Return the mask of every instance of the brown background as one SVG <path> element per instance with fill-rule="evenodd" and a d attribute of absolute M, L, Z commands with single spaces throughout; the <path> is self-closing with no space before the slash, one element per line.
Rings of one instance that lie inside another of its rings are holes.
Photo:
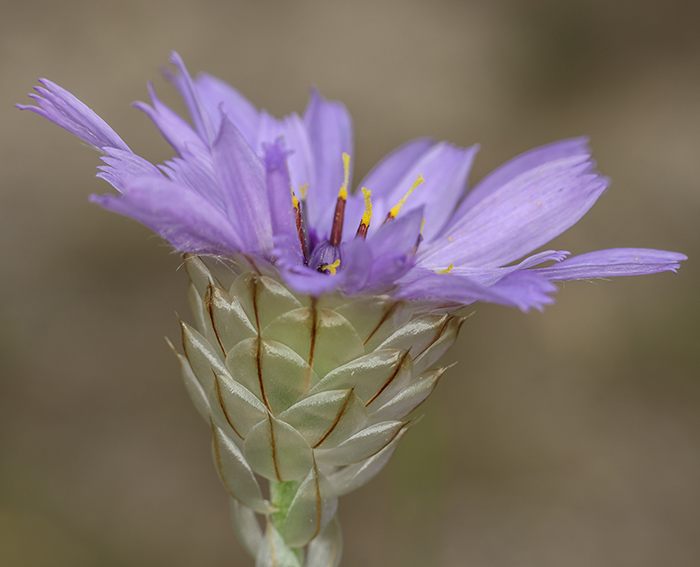
<path fill-rule="evenodd" d="M 522 150 L 565 137 L 589 133 L 600 169 L 614 180 L 610 190 L 580 224 L 553 243 L 576 253 L 613 246 L 644 246 L 678 250 L 698 259 L 700 196 L 700 7 L 692 1 L 392 1 L 296 2 L 5 0 L 0 6 L 0 227 L 1 278 L 0 345 L 0 565 L 9 567 L 158 566 L 176 567 L 250 565 L 229 530 L 226 500 L 210 460 L 209 432 L 190 405 L 163 336 L 178 337 L 175 311 L 188 316 L 179 258 L 141 226 L 88 204 L 87 194 L 110 189 L 92 176 L 99 156 L 50 123 L 12 108 L 43 75 L 68 88 L 103 116 L 139 154 L 161 161 L 171 153 L 144 115 L 129 107 L 130 101 L 147 98 L 146 82 L 153 79 L 160 95 L 175 105 L 176 95 L 157 72 L 176 48 L 193 72 L 204 69 L 233 83 L 254 102 L 278 115 L 303 109 L 310 83 L 348 104 L 356 126 L 356 180 L 390 149 L 412 137 L 430 135 L 464 145 L 482 142 L 472 181 Z M 690 567 L 700 564 L 700 314 L 698 260 L 691 260 L 679 274 L 567 285 L 544 315 L 479 305 L 447 359 L 460 359 L 425 406 L 425 420 L 405 438 L 390 466 L 371 485 L 341 500 L 347 566 L 594 567 Z"/>

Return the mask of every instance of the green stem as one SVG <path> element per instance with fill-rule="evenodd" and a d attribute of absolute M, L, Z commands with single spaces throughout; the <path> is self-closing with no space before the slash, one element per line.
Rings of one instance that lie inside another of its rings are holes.
<path fill-rule="evenodd" d="M 279 482 L 270 480 L 270 497 L 272 505 L 277 509 L 270 515 L 274 526 L 283 535 L 284 533 L 283 528 L 291 504 L 300 486 L 300 481 L 283 481 Z M 303 548 L 291 548 L 298 558 L 300 562 L 303 566 Z"/>

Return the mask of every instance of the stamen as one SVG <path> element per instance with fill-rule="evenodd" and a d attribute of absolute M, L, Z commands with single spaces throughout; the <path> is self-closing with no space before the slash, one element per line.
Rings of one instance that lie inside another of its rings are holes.
<path fill-rule="evenodd" d="M 291 192 L 292 200 L 295 211 L 296 219 L 296 225 L 304 259 L 304 264 L 308 264 L 308 251 L 305 230 L 305 224 L 303 221 L 302 212 L 300 203 L 295 194 L 293 188 L 290 188 Z M 304 198 L 306 186 L 302 186 L 300 190 L 302 194 L 302 199 Z"/>
<path fill-rule="evenodd" d="M 423 231 L 426 220 L 425 216 L 422 220 L 421 225 L 419 232 L 419 234 L 416 240 L 416 243 L 414 247 L 414 253 L 417 252 L 419 246 L 423 240 Z"/>
<path fill-rule="evenodd" d="M 324 273 L 332 275 L 336 275 L 337 269 L 340 265 L 341 262 L 339 258 L 331 264 L 320 264 L 317 271 Z"/>
<path fill-rule="evenodd" d="M 347 187 L 349 183 L 350 165 L 350 156 L 346 153 L 342 154 L 344 173 L 344 178 L 343 183 L 339 191 L 329 242 L 332 246 L 339 247 L 342 237 L 345 206 L 348 194 Z"/>
<path fill-rule="evenodd" d="M 399 201 L 389 212 L 384 222 L 396 217 L 402 208 L 408 198 L 417 187 L 422 184 L 425 180 L 420 173 L 417 179 L 403 197 Z"/>
<path fill-rule="evenodd" d="M 451 272 L 454 266 L 454 265 L 452 262 L 446 269 L 440 270 L 436 270 L 436 273 L 439 274 L 446 274 Z"/>
<path fill-rule="evenodd" d="M 358 236 L 364 238 L 365 240 L 372 216 L 372 211 L 371 192 L 364 187 L 362 187 L 362 191 L 364 198 L 364 203 L 365 211 L 363 215 L 362 219 L 357 231 L 356 237 Z"/>

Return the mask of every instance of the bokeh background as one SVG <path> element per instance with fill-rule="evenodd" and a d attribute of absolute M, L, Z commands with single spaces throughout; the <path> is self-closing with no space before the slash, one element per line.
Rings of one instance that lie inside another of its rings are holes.
<path fill-rule="evenodd" d="M 604 282 L 569 282 L 543 315 L 479 304 L 447 359 L 459 361 L 424 408 L 425 418 L 403 441 L 389 467 L 367 487 L 341 500 L 347 566 L 594 567 L 688 567 L 700 565 L 700 302 L 698 298 L 700 243 L 700 3 L 680 0 L 411 1 L 365 0 L 320 2 L 180 0 L 87 1 L 5 0 L 0 5 L 0 156 L 0 564 L 4 567 L 251 566 L 231 532 L 225 495 L 210 460 L 210 432 L 190 404 L 163 336 L 178 337 L 175 311 L 188 318 L 185 277 L 178 256 L 143 227 L 87 203 L 88 194 L 110 189 L 92 176 L 99 156 L 56 126 L 13 108 L 43 75 L 68 88 L 104 117 L 138 153 L 158 162 L 171 154 L 146 117 L 128 104 L 146 98 L 149 79 L 167 102 L 183 108 L 158 70 L 175 48 L 193 71 L 205 70 L 230 81 L 259 106 L 279 115 L 303 110 L 310 83 L 347 104 L 356 122 L 355 180 L 387 152 L 409 138 L 428 135 L 463 145 L 482 143 L 472 182 L 515 154 L 550 141 L 581 134 L 590 134 L 599 169 L 614 180 L 611 189 L 579 224 L 552 245 L 578 253 L 604 247 L 643 246 L 683 251 L 692 258 L 679 273 Z"/>

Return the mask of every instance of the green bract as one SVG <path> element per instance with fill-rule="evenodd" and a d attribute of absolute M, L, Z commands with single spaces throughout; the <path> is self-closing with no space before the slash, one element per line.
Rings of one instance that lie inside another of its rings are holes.
<path fill-rule="evenodd" d="M 340 529 L 335 515 L 338 497 L 365 484 L 384 467 L 411 422 L 406 417 L 431 394 L 445 369 L 428 370 L 455 340 L 463 318 L 436 310 L 437 305 L 376 296 L 348 297 L 338 293 L 315 298 L 293 294 L 270 267 L 263 269 L 242 258 L 226 263 L 219 259 L 209 265 L 201 257 L 186 254 L 185 265 L 191 280 L 189 295 L 196 326 L 181 323 L 184 355 L 177 354 L 188 393 L 213 432 L 213 459 L 221 479 L 232 500 L 232 516 L 239 538 L 260 567 L 335 566 L 340 561 Z M 263 478 L 270 482 L 268 491 L 259 485 Z"/>

